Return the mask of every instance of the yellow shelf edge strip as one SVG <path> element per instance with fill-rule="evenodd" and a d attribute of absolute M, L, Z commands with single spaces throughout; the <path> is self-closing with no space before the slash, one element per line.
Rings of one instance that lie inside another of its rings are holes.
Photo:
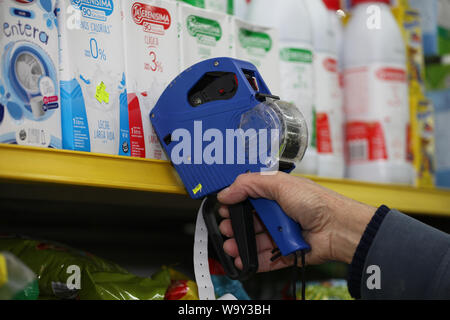
<path fill-rule="evenodd" d="M 176 173 L 167 161 L 162 161 L 92 153 L 74 151 L 36 148 L 6 145 L 0 145 L 0 178 L 7 180 L 28 181 L 111 188 L 156 192 L 185 194 L 184 188 Z"/>
<path fill-rule="evenodd" d="M 131 190 L 165 193 L 182 194 L 187 194 L 181 181 L 173 168 L 168 161 L 146 159 L 64 150 L 49 149 L 0 144 L 0 179 L 10 181 L 34 182 L 50 183 Z M 356 181 L 324 178 L 313 176 L 304 176 L 323 186 L 333 190 L 343 195 L 374 206 L 384 204 L 408 213 L 417 213 L 450 216 L 450 190 L 445 190 L 429 188 L 417 188 L 408 186 L 375 184 Z"/>

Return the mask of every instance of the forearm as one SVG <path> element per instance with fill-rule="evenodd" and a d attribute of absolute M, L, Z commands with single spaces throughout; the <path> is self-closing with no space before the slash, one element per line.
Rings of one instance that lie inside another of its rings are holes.
<path fill-rule="evenodd" d="M 355 253 L 349 272 L 349 289 L 354 297 L 366 299 L 450 299 L 450 236 L 424 224 L 395 210 L 389 212 L 379 211 L 373 218 L 366 229 Z M 373 285 L 374 273 L 368 271 L 370 266 L 375 266 L 379 272 L 379 286 Z"/>

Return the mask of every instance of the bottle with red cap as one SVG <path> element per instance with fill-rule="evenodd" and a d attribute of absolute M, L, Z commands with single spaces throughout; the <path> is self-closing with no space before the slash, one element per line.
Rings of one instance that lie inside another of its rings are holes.
<path fill-rule="evenodd" d="M 310 16 L 313 33 L 313 37 L 314 59 L 313 63 L 314 73 L 314 104 L 316 120 L 315 138 L 317 150 L 317 157 L 318 175 L 324 177 L 343 178 L 344 174 L 345 166 L 343 147 L 344 146 L 343 131 L 343 122 L 342 93 L 339 85 L 338 60 L 338 52 L 335 29 L 333 27 L 330 15 L 323 1 L 324 0 L 306 0 L 305 3 Z"/>
<path fill-rule="evenodd" d="M 409 119 L 409 109 L 405 46 L 401 33 L 389 7 L 390 0 L 353 0 L 351 17 L 344 32 L 343 55 L 344 98 L 347 171 L 348 178 L 381 183 L 410 184 L 412 181 L 412 168 L 407 159 L 407 135 Z"/>
<path fill-rule="evenodd" d="M 323 0 L 323 1 L 327 8 L 331 25 L 331 27 L 335 34 L 334 37 L 336 44 L 336 49 L 338 53 L 338 60 L 340 72 L 342 67 L 342 52 L 343 46 L 342 46 L 344 27 L 341 14 L 344 12 L 341 9 L 341 0 Z"/>

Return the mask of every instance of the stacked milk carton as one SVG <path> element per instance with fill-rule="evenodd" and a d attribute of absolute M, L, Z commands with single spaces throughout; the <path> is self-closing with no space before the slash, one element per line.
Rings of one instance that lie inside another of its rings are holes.
<path fill-rule="evenodd" d="M 180 37 L 181 41 L 180 45 L 181 53 L 181 69 L 183 70 L 199 62 L 210 58 L 217 57 L 229 56 L 231 52 L 230 47 L 229 20 L 227 15 L 219 12 L 215 12 L 180 3 L 179 12 Z"/>
<path fill-rule="evenodd" d="M 180 72 L 179 55 L 179 42 L 177 28 L 178 2 L 166 0 L 141 0 L 137 1 L 123 0 L 124 34 L 125 45 L 126 69 L 129 115 L 131 151 L 131 156 L 158 159 L 166 159 L 150 121 L 149 114 L 159 97 L 170 81 Z"/>
<path fill-rule="evenodd" d="M 0 143 L 6 143 L 57 148 L 61 148 L 61 129 L 58 72 L 58 38 L 56 22 L 56 18 L 54 14 L 55 4 L 54 0 L 41 0 L 37 1 L 25 0 L 0 0 L 0 24 L 2 29 L 0 43 Z"/>
<path fill-rule="evenodd" d="M 249 61 L 255 65 L 258 69 L 269 88 L 275 95 L 280 95 L 280 73 L 278 42 L 278 31 L 273 28 L 258 25 L 245 22 L 238 18 L 230 17 L 231 40 L 232 56 L 241 60 Z"/>
<path fill-rule="evenodd" d="M 233 12 L 233 7 L 234 5 L 233 0 L 178 0 L 197 7 L 215 11 L 219 12 L 232 14 Z"/>
<path fill-rule="evenodd" d="M 278 32 L 273 28 L 265 27 L 245 22 L 238 18 L 221 13 L 194 7 L 181 3 L 179 10 L 181 61 L 182 70 L 200 61 L 215 57 L 231 56 L 235 58 L 252 62 L 259 70 L 272 91 L 279 94 L 279 70 L 278 47 Z"/>
<path fill-rule="evenodd" d="M 62 112 L 63 146 L 67 149 L 124 155 L 130 155 L 128 115 L 123 47 L 120 1 L 107 0 L 101 1 L 73 0 L 58 0 L 58 20 L 60 36 L 60 65 Z"/>
<path fill-rule="evenodd" d="M 2 142 L 47 146 L 83 151 L 157 159 L 166 159 L 149 119 L 149 113 L 170 81 L 182 71 L 196 63 L 210 58 L 229 56 L 250 61 L 256 65 L 274 94 L 280 94 L 278 35 L 275 29 L 253 25 L 231 16 L 212 6 L 213 0 L 208 6 L 216 11 L 195 7 L 178 1 L 164 0 L 104 0 L 100 1 L 84 0 L 0 0 L 3 31 L 2 74 L 0 86 L 0 137 Z M 215 1 L 224 4 L 228 1 Z"/>

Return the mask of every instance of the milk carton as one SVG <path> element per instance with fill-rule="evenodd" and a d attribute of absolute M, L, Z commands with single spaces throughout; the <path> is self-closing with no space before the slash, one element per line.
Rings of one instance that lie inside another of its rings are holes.
<path fill-rule="evenodd" d="M 0 143 L 5 143 L 56 148 L 62 148 L 58 70 L 58 38 L 56 20 L 54 13 L 55 1 L 51 0 L 0 0 L 0 24 L 1 28 L 0 49 Z"/>
<path fill-rule="evenodd" d="M 122 5 L 124 21 L 124 30 L 127 86 L 130 130 L 131 156 L 158 159 L 167 159 L 150 122 L 149 114 L 169 82 L 175 78 L 180 71 L 179 50 L 179 41 L 177 27 L 177 13 L 178 2 L 169 0 L 123 0 Z"/>
<path fill-rule="evenodd" d="M 181 46 L 181 69 L 183 70 L 201 61 L 215 57 L 219 57 L 230 56 L 229 22 L 226 14 L 211 11 L 194 7 L 180 3 L 179 17 Z"/>
<path fill-rule="evenodd" d="M 248 61 L 255 65 L 265 81 L 272 93 L 280 95 L 281 86 L 280 85 L 280 68 L 279 59 L 278 36 L 278 31 L 274 28 L 257 25 L 245 22 L 238 18 L 230 17 L 232 34 L 232 56 L 238 59 Z"/>
<path fill-rule="evenodd" d="M 233 0 L 178 0 L 184 2 L 197 7 L 211 10 L 224 13 L 233 14 L 233 4 L 234 6 Z"/>
<path fill-rule="evenodd" d="M 60 66 L 61 88 L 63 143 L 65 149 L 96 152 L 109 154 L 130 155 L 128 114 L 123 47 L 120 1 L 116 0 L 93 1 L 89 0 L 58 0 L 58 22 L 60 29 Z"/>

